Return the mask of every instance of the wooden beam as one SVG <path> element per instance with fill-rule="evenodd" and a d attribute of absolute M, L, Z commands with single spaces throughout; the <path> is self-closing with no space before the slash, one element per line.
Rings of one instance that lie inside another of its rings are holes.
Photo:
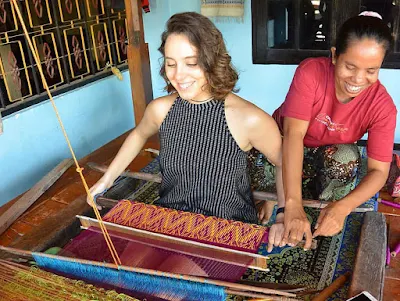
<path fill-rule="evenodd" d="M 366 290 L 378 300 L 382 300 L 383 296 L 384 275 L 385 271 L 387 235 L 385 218 L 382 213 L 374 212 L 367 212 L 365 214 L 361 232 L 359 245 L 356 256 L 352 279 L 348 294 L 348 297 L 352 297 Z"/>
<path fill-rule="evenodd" d="M 10 207 L 5 213 L 0 216 L 0 235 L 22 214 L 41 196 L 44 192 L 56 182 L 65 171 L 74 163 L 72 159 L 67 159 L 63 161 L 44 177 L 27 192 Z"/>
<path fill-rule="evenodd" d="M 134 172 L 126 171 L 121 174 L 121 176 L 126 177 L 153 182 L 161 183 L 161 176 L 157 174 L 146 173 L 142 172 Z M 87 165 L 90 168 L 96 171 L 98 171 L 104 173 L 107 171 L 108 167 L 104 165 L 99 164 L 92 162 L 88 162 Z"/>
<path fill-rule="evenodd" d="M 138 179 L 140 180 L 144 180 L 152 182 L 161 183 L 162 177 L 158 174 L 153 174 L 141 172 L 132 172 L 126 171 L 121 174 L 121 176 L 125 177 Z M 277 194 L 273 192 L 256 191 L 256 189 L 253 193 L 253 198 L 256 200 L 273 202 L 277 203 Z M 315 200 L 303 199 L 303 206 L 306 207 L 321 209 L 329 205 L 331 202 Z M 108 166 L 103 165 L 90 162 L 86 165 L 92 169 L 100 172 L 105 173 L 108 168 Z M 353 212 L 365 212 L 372 211 L 375 209 L 366 207 L 367 208 L 358 207 L 353 210 Z"/>
<path fill-rule="evenodd" d="M 144 29 L 143 25 L 141 1 L 139 0 L 125 0 L 128 38 L 128 62 L 130 77 L 133 104 L 134 108 L 135 120 L 136 125 L 139 123 L 143 116 L 147 104 L 153 99 L 150 68 L 148 49 L 144 41 Z"/>

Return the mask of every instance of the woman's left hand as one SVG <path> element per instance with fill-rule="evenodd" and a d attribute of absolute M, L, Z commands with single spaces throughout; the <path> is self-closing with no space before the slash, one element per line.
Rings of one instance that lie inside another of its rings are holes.
<path fill-rule="evenodd" d="M 266 201 L 256 201 L 256 206 L 258 213 L 258 218 L 260 222 L 262 225 L 266 225 L 268 222 L 273 212 L 275 204 L 274 202 Z"/>
<path fill-rule="evenodd" d="M 328 206 L 322 209 L 318 218 L 315 228 L 316 229 L 312 237 L 323 236 L 333 236 L 339 233 L 343 228 L 345 219 L 350 212 L 350 209 L 343 205 L 342 201 L 338 201 L 328 205 Z"/>

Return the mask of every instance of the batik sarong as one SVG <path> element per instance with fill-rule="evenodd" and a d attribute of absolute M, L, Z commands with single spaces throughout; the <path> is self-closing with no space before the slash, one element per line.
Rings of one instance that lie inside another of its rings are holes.
<path fill-rule="evenodd" d="M 338 200 L 346 196 L 355 186 L 356 177 L 358 172 L 361 167 L 361 159 L 357 144 L 339 144 L 310 148 L 304 147 L 303 173 L 302 177 L 303 199 L 313 199 L 325 201 L 331 201 Z M 271 191 L 275 191 L 275 168 L 263 155 L 252 149 L 249 155 L 249 170 L 252 181 L 252 188 L 256 190 Z"/>

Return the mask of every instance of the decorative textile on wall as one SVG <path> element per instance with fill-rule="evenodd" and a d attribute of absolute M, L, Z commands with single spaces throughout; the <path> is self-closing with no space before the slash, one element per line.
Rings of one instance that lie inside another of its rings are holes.
<path fill-rule="evenodd" d="M 230 21 L 243 22 L 244 14 L 244 0 L 201 0 L 201 14 L 212 19 L 216 21 Z"/>
<path fill-rule="evenodd" d="M 141 3 L 142 1 L 142 6 L 143 10 L 145 13 L 149 13 L 150 11 L 149 0 L 142 0 Z"/>
<path fill-rule="evenodd" d="M 262 226 L 235 221 L 231 221 L 215 217 L 169 209 L 127 200 L 122 200 L 104 216 L 102 220 L 130 227 L 168 235 L 223 247 L 254 253 L 258 251 L 260 243 L 267 240 L 268 234 L 268 229 Z"/>

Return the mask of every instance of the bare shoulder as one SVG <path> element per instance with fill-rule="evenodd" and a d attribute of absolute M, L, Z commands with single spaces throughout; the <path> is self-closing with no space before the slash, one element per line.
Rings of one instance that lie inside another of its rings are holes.
<path fill-rule="evenodd" d="M 275 122 L 271 116 L 267 113 L 258 107 L 254 104 L 246 100 L 235 94 L 231 93 L 226 97 L 225 105 L 227 113 L 233 117 L 237 120 L 240 120 L 245 123 L 245 126 L 249 128 L 257 127 L 261 123 L 267 123 Z"/>
<path fill-rule="evenodd" d="M 160 125 L 165 118 L 177 97 L 176 93 L 160 97 L 155 99 L 150 102 L 146 109 L 146 113 L 150 115 L 150 117 L 154 118 L 156 122 L 156 123 Z"/>
<path fill-rule="evenodd" d="M 175 93 L 173 94 L 171 94 L 157 98 L 151 101 L 149 105 L 149 107 L 152 107 L 152 109 L 163 110 L 169 110 L 170 106 L 171 107 L 178 95 Z"/>

